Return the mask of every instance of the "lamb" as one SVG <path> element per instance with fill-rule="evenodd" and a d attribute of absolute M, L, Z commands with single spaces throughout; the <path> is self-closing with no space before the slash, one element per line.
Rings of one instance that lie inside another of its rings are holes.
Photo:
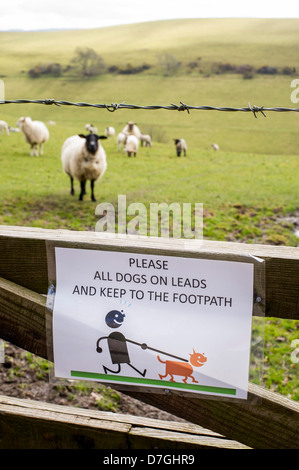
<path fill-rule="evenodd" d="M 0 127 L 1 135 L 3 135 L 5 130 L 6 134 L 7 132 L 7 135 L 10 135 L 9 128 L 7 122 L 3 121 L 4 120 L 0 120 Z"/>
<path fill-rule="evenodd" d="M 126 125 L 122 131 L 122 133 L 126 134 L 127 135 L 135 135 L 139 140 L 141 135 L 141 134 L 140 130 L 136 124 L 134 122 L 130 121 L 126 124 Z"/>
<path fill-rule="evenodd" d="M 119 152 L 121 150 L 121 146 L 124 146 L 126 141 L 127 135 L 121 132 L 117 135 L 117 148 Z"/>
<path fill-rule="evenodd" d="M 98 132 L 97 128 L 94 126 L 92 125 L 94 124 L 86 124 L 85 127 L 85 129 L 91 133 L 97 134 Z"/>
<path fill-rule="evenodd" d="M 176 150 L 177 156 L 180 157 L 182 152 L 184 152 L 184 156 L 186 156 L 187 147 L 186 143 L 184 139 L 174 139 Z"/>
<path fill-rule="evenodd" d="M 115 134 L 115 130 L 114 127 L 110 126 L 109 126 L 105 129 L 104 133 L 107 137 L 112 136 L 116 135 Z"/>
<path fill-rule="evenodd" d="M 216 143 L 212 144 L 211 147 L 214 149 L 212 150 L 218 151 L 219 149 L 219 148 L 218 144 L 214 144 Z"/>
<path fill-rule="evenodd" d="M 130 157 L 132 153 L 135 157 L 136 157 L 139 145 L 139 139 L 134 135 L 128 135 L 126 138 L 125 148 L 124 149 L 128 156 Z"/>
<path fill-rule="evenodd" d="M 44 154 L 43 153 L 43 144 L 48 141 L 49 137 L 49 132 L 46 126 L 43 122 L 39 121 L 34 121 L 29 117 L 21 117 L 15 125 L 20 128 L 24 135 L 27 142 L 30 144 L 31 148 L 30 152 L 30 156 L 39 156 L 38 147 L 39 145 L 40 155 Z"/>
<path fill-rule="evenodd" d="M 144 142 L 145 143 L 145 147 L 151 147 L 151 137 L 150 135 L 142 134 L 141 133 L 140 139 L 141 145 L 142 147 Z"/>
<path fill-rule="evenodd" d="M 74 178 L 80 182 L 80 190 L 79 200 L 82 201 L 85 193 L 86 181 L 90 179 L 91 195 L 91 200 L 96 201 L 94 194 L 94 183 L 104 175 L 107 167 L 106 154 L 104 149 L 98 139 L 106 139 L 106 136 L 100 136 L 96 134 L 90 134 L 86 135 L 80 134 L 69 137 L 64 143 L 61 152 L 61 159 L 64 172 L 70 177 L 71 187 L 71 195 L 74 195 Z"/>

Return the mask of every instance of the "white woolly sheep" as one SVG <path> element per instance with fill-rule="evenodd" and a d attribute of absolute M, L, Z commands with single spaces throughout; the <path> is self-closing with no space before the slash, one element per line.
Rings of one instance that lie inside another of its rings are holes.
<path fill-rule="evenodd" d="M 63 169 L 70 178 L 71 186 L 71 195 L 74 195 L 74 178 L 80 182 L 80 190 L 79 200 L 82 200 L 85 193 L 86 181 L 90 179 L 91 195 L 92 201 L 96 201 L 94 194 L 94 183 L 104 175 L 107 167 L 106 154 L 104 149 L 98 139 L 106 139 L 106 136 L 99 136 L 94 134 L 85 135 L 82 134 L 69 137 L 64 143 L 61 152 L 61 158 Z"/>
<path fill-rule="evenodd" d="M 27 142 L 30 144 L 31 148 L 30 152 L 30 156 L 39 156 L 38 147 L 39 145 L 39 149 L 41 156 L 43 153 L 43 144 L 48 141 L 49 137 L 49 132 L 46 126 L 43 122 L 39 121 L 34 121 L 29 117 L 21 117 L 15 125 L 20 128 L 24 135 Z"/>
<path fill-rule="evenodd" d="M 146 147 L 151 147 L 151 137 L 150 135 L 142 134 L 141 133 L 140 139 L 141 145 L 142 147 L 144 142 L 145 146 Z"/>
<path fill-rule="evenodd" d="M 215 143 L 211 145 L 213 149 L 213 150 L 218 151 L 219 149 L 219 148 L 218 144 L 215 144 Z"/>
<path fill-rule="evenodd" d="M 134 135 L 128 135 L 126 138 L 125 148 L 124 149 L 125 151 L 129 157 L 133 154 L 136 157 L 139 145 L 139 139 Z"/>
<path fill-rule="evenodd" d="M 110 126 L 109 126 L 105 129 L 104 134 L 105 135 L 108 137 L 113 136 L 115 135 L 115 131 L 114 127 Z"/>
<path fill-rule="evenodd" d="M 180 157 L 182 152 L 184 152 L 184 156 L 186 156 L 187 147 L 186 143 L 184 139 L 174 139 L 176 150 L 177 156 Z"/>
<path fill-rule="evenodd" d="M 3 121 L 4 120 L 0 120 L 0 127 L 1 135 L 3 135 L 5 130 L 6 134 L 7 132 L 7 135 L 10 135 L 9 128 L 7 122 Z"/>
<path fill-rule="evenodd" d="M 120 151 L 122 146 L 124 146 L 126 141 L 127 135 L 121 132 L 117 135 L 117 147 L 118 151 Z"/>
<path fill-rule="evenodd" d="M 126 134 L 127 135 L 134 135 L 139 139 L 140 139 L 141 133 L 140 129 L 138 127 L 134 122 L 130 121 L 126 124 L 126 125 L 122 131 L 122 133 Z"/>
<path fill-rule="evenodd" d="M 96 134 L 97 134 L 98 131 L 96 127 L 94 126 L 92 125 L 94 124 L 86 124 L 85 127 L 85 129 L 91 133 Z"/>

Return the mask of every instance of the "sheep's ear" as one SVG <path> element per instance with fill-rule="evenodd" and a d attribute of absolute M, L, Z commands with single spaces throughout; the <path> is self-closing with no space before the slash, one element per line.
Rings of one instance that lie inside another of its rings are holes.
<path fill-rule="evenodd" d="M 97 137 L 100 139 L 107 139 L 107 136 L 103 135 Z"/>
<path fill-rule="evenodd" d="M 83 134 L 78 134 L 79 137 L 87 139 L 85 138 L 87 137 Z"/>

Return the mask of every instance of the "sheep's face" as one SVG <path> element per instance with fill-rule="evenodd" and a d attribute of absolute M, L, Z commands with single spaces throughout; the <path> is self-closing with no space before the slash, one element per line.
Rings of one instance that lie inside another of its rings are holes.
<path fill-rule="evenodd" d="M 99 147 L 98 139 L 105 139 L 108 137 L 104 136 L 99 136 L 96 134 L 91 134 L 85 135 L 81 134 L 79 135 L 82 139 L 83 137 L 86 141 L 85 145 L 89 153 L 93 155 L 96 154 L 97 151 Z"/>

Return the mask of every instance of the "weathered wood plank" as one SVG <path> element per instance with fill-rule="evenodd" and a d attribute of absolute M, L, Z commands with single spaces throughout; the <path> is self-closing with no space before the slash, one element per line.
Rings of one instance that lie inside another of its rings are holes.
<path fill-rule="evenodd" d="M 46 304 L 46 297 L 25 288 L 5 279 L 0 278 L 0 337 L 5 340 L 28 351 L 33 352 L 41 357 L 48 358 L 47 343 L 46 320 L 47 311 Z"/>
<path fill-rule="evenodd" d="M 249 400 L 245 402 L 230 402 L 206 399 L 182 397 L 170 393 L 166 396 L 162 394 L 131 392 L 125 392 L 131 396 L 183 418 L 190 422 L 204 427 L 250 447 L 275 448 L 299 448 L 299 404 L 281 396 L 265 390 L 250 383 L 249 392 Z M 45 298 L 22 287 L 17 286 L 5 280 L 0 280 L 0 311 L 1 337 L 31 352 L 47 358 L 47 349 L 46 345 L 47 337 L 44 319 L 45 311 Z M 30 326 L 25 329 L 25 333 L 20 336 L 20 329 L 14 325 L 19 323 L 18 317 L 25 326 L 27 316 Z M 25 308 L 22 302 L 23 296 L 25 300 Z M 18 305 L 22 306 L 18 314 Z M 10 300 L 13 304 L 10 309 Z"/>
<path fill-rule="evenodd" d="M 183 240 L 137 237 L 128 237 L 124 236 L 91 232 L 81 232 L 18 227 L 0 226 L 0 276 L 6 279 L 40 293 L 47 293 L 48 284 L 47 245 L 53 243 L 59 246 L 142 253 L 160 254 L 175 256 L 233 260 L 241 260 L 246 255 L 258 257 L 265 261 L 266 309 L 266 315 L 282 318 L 299 319 L 299 296 L 298 292 L 299 278 L 299 249 L 291 247 L 272 246 L 210 241 L 204 240 L 202 244 L 196 240 Z"/>
<path fill-rule="evenodd" d="M 224 435 L 229 438 L 237 440 L 253 448 L 268 449 L 299 449 L 299 404 L 280 395 L 266 390 L 254 384 L 249 384 L 249 401 L 243 403 L 237 402 L 233 403 L 217 400 L 194 399 L 190 398 L 182 400 L 181 397 L 173 395 L 166 398 L 162 395 L 133 392 L 128 394 L 151 405 L 190 421 L 201 425 Z"/>
<path fill-rule="evenodd" d="M 226 449 L 243 449 L 247 446 L 216 435 L 210 436 L 202 434 L 202 429 L 193 425 L 194 434 L 180 429 L 180 424 L 176 423 L 178 429 L 174 429 L 175 423 L 172 423 L 173 430 L 168 422 L 148 419 L 141 419 L 136 424 L 136 418 L 131 416 L 93 411 L 33 401 L 7 397 L 0 395 L 0 449 L 18 449 L 23 448 L 32 449 L 181 449 L 221 448 Z"/>

